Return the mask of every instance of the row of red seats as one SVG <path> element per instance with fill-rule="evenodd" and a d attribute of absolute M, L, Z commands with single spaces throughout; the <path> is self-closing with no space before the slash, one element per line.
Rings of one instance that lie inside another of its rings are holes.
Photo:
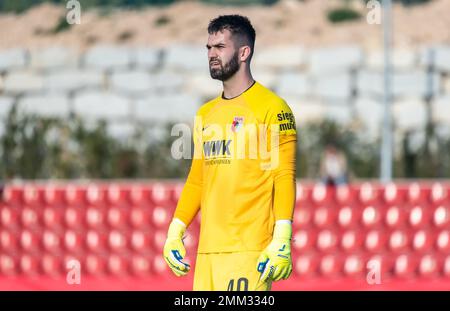
<path fill-rule="evenodd" d="M 391 205 L 398 204 L 440 204 L 446 201 L 450 198 L 450 183 L 443 183 L 437 182 L 432 184 L 424 183 L 410 183 L 400 184 L 392 183 L 387 185 L 365 182 L 367 183 L 353 184 L 350 186 L 346 185 L 335 187 L 328 187 L 322 184 L 307 184 L 297 183 L 297 202 L 306 203 L 312 203 L 316 205 L 335 203 L 342 205 L 352 203 L 365 205 L 370 204 L 387 204 Z"/>
<path fill-rule="evenodd" d="M 181 192 L 183 184 L 177 183 L 166 184 L 162 183 L 142 184 L 101 183 L 60 185 L 62 184 L 36 184 L 30 183 L 22 185 L 8 185 L 3 190 L 3 204 L 11 206 L 58 206 L 62 205 L 67 206 L 84 206 L 88 205 L 99 206 L 127 206 L 132 205 L 139 206 L 172 204 L 176 203 Z"/>
<path fill-rule="evenodd" d="M 376 255 L 354 254 L 350 255 L 334 254 L 304 254 L 294 257 L 294 275 L 303 278 L 320 277 L 318 276 L 333 278 L 344 276 L 363 278 L 367 277 L 369 270 L 378 273 L 383 278 L 425 277 L 430 278 L 450 278 L 450 255 L 439 255 L 427 254 L 419 256 L 409 253 L 393 256 L 389 254 Z M 73 259 L 77 262 L 81 268 L 84 275 L 93 275 L 132 276 L 165 275 L 171 273 L 160 255 L 135 255 L 113 254 L 108 256 L 104 255 L 90 254 L 80 259 L 70 255 L 62 257 L 48 254 L 42 256 L 24 255 L 16 256 L 5 254 L 0 254 L 0 274 L 5 276 L 18 275 L 24 275 L 28 276 L 41 274 L 53 276 L 64 275 L 72 268 Z"/>
<path fill-rule="evenodd" d="M 166 228 L 173 213 L 174 204 L 163 206 L 157 206 L 153 208 L 144 207 L 124 206 L 100 207 L 96 206 L 80 207 L 47 206 L 35 207 L 26 206 L 22 208 L 0 205 L 0 223 L 3 228 L 42 229 L 46 228 L 54 230 L 59 230 L 63 228 L 74 229 L 82 228 L 98 230 L 132 228 Z M 420 205 L 412 206 L 383 206 L 379 205 L 359 206 L 324 206 L 316 207 L 309 205 L 297 206 L 294 217 L 294 227 L 302 228 L 312 226 L 319 228 L 325 228 L 336 225 L 343 228 L 356 227 L 361 226 L 365 228 L 370 228 L 382 226 L 389 228 L 408 226 L 415 229 L 433 226 L 437 228 L 444 228 L 450 226 L 450 205 L 445 202 L 441 205 L 433 206 Z"/>
<path fill-rule="evenodd" d="M 399 206 L 395 205 L 391 206 L 376 205 L 360 206 L 323 206 L 317 207 L 305 205 L 296 207 L 294 214 L 294 227 L 304 228 L 313 226 L 319 228 L 328 228 L 335 225 L 341 228 L 361 227 L 366 228 L 383 227 L 388 228 L 409 227 L 415 229 L 432 227 L 439 228 L 448 228 L 450 225 L 450 204 L 444 201 L 442 205 L 432 206 L 423 205 L 403 206 Z"/>
<path fill-rule="evenodd" d="M 116 230 L 105 232 L 100 232 L 93 230 L 83 232 L 70 230 L 60 233 L 49 230 L 41 232 L 35 232 L 24 230 L 16 232 L 0 229 L 0 251 L 7 254 L 22 253 L 34 254 L 39 253 L 59 254 L 70 253 L 75 254 L 129 252 L 144 253 L 161 251 L 167 234 L 165 230 L 148 231 L 134 230 L 127 232 Z M 365 231 L 353 230 L 339 231 L 327 229 L 322 230 L 308 229 L 298 229 L 293 236 L 293 250 L 301 253 L 313 250 L 324 253 L 331 253 L 337 251 L 342 251 L 350 254 L 356 251 L 363 251 L 369 253 L 390 252 L 394 254 L 406 252 L 426 253 L 430 252 L 439 253 L 450 253 L 450 229 L 444 229 L 440 231 L 430 231 L 426 230 L 412 231 L 397 229 L 389 231 L 377 229 Z M 185 241 L 186 246 L 190 252 L 194 252 L 198 242 L 197 238 L 198 232 L 192 227 Z"/>
<path fill-rule="evenodd" d="M 135 253 L 144 254 L 154 252 L 161 253 L 166 237 L 166 230 L 159 230 L 147 231 L 135 230 L 128 232 L 116 230 L 105 232 L 99 232 L 94 230 L 84 231 L 77 231 L 69 230 L 59 233 L 50 230 L 46 230 L 42 232 L 34 232 L 27 230 L 16 231 L 16 232 L 0 229 L 0 253 L 9 254 L 41 254 L 45 253 L 58 255 L 67 254 L 80 254 L 85 255 L 90 253 L 95 254 L 126 253 Z M 192 227 L 184 241 L 187 249 L 192 253 L 196 252 L 197 241 L 198 232 Z"/>
<path fill-rule="evenodd" d="M 182 184 L 178 183 L 166 184 L 162 183 L 142 184 L 99 183 L 62 185 L 58 184 L 30 184 L 7 186 L 3 191 L 3 204 L 14 206 L 19 205 L 26 205 L 37 206 L 48 205 L 52 206 L 57 205 L 104 205 L 108 206 L 115 205 L 158 205 L 167 203 L 172 204 L 176 203 L 182 189 Z M 297 184 L 297 201 L 301 203 L 325 204 L 335 202 L 341 205 L 350 203 L 369 204 L 401 204 L 405 203 L 414 204 L 440 204 L 450 198 L 450 184 L 437 182 L 433 184 L 418 183 L 404 184 L 397 184 L 393 183 L 386 186 L 375 183 L 368 183 L 356 184 L 351 186 L 327 187 L 321 184 Z"/>
<path fill-rule="evenodd" d="M 366 231 L 354 230 L 338 231 L 326 229 L 318 231 L 314 230 L 302 229 L 294 232 L 293 239 L 293 249 L 299 253 L 307 252 L 313 250 L 324 253 L 331 253 L 337 251 L 342 251 L 349 254 L 359 251 L 363 251 L 368 253 L 390 252 L 394 254 L 407 252 L 424 253 L 432 252 L 446 254 L 450 253 L 450 228 L 439 231 L 429 231 L 425 230 L 413 231 L 407 231 L 399 229 L 388 231 L 376 229 Z"/>
<path fill-rule="evenodd" d="M 69 258 L 78 259 L 89 274 L 138 275 L 151 273 L 162 274 L 170 273 L 161 255 L 168 225 L 182 188 L 180 184 L 104 184 L 56 186 L 37 185 L 7 186 L 3 193 L 3 200 L 0 204 L 0 274 L 40 274 L 64 273 L 64 265 Z M 321 185 L 298 184 L 297 206 L 294 217 L 294 232 L 293 251 L 296 275 L 309 276 L 355 275 L 362 272 L 369 261 L 378 255 L 383 262 L 382 267 L 392 276 L 408 275 L 448 276 L 449 265 L 447 257 L 450 252 L 450 198 L 448 185 L 441 183 L 430 185 L 390 185 L 385 188 L 379 185 L 367 183 L 348 187 L 325 188 Z M 200 218 L 196 218 L 185 241 L 191 259 L 195 257 Z"/>
<path fill-rule="evenodd" d="M 60 206 L 56 207 L 49 206 L 37 207 L 32 207 L 26 206 L 22 208 L 7 206 L 0 206 L 0 223 L 3 228 L 20 229 L 38 230 L 49 229 L 57 231 L 64 229 L 93 229 L 101 231 L 109 229 L 140 228 L 166 228 L 172 216 L 174 205 L 157 206 L 152 209 L 147 207 L 121 207 L 113 206 L 109 208 L 105 206 L 101 207 L 94 206 L 84 207 L 75 207 L 71 206 L 67 207 Z"/>

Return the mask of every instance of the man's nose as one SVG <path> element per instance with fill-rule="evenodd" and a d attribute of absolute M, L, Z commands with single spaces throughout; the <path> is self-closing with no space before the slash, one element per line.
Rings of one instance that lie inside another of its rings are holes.
<path fill-rule="evenodd" d="M 211 59 L 216 58 L 217 58 L 217 54 L 215 50 L 213 49 L 215 48 L 212 48 L 208 50 L 208 57 L 211 62 Z"/>

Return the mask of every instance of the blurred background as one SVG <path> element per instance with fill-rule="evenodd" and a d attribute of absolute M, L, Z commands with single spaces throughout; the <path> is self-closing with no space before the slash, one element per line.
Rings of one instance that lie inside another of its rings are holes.
<path fill-rule="evenodd" d="M 0 208 L 0 289 L 125 290 L 192 289 L 192 276 L 178 280 L 166 267 L 161 255 L 168 224 L 190 165 L 190 159 L 174 159 L 170 154 L 175 137 L 170 134 L 175 123 L 191 124 L 199 105 L 221 94 L 221 84 L 209 76 L 205 45 L 209 20 L 221 14 L 238 13 L 249 17 L 257 32 L 256 49 L 252 64 L 255 79 L 275 91 L 289 103 L 297 120 L 298 133 L 297 202 L 294 224 L 294 273 L 291 279 L 274 285 L 274 289 L 368 289 L 450 289 L 450 47 L 450 2 L 445 0 L 392 0 L 392 27 L 388 29 L 392 42 L 390 49 L 390 94 L 386 97 L 383 25 L 376 22 L 382 8 L 381 2 L 358 0 L 201 0 L 91 0 L 15 1 L 1 0 L 0 6 L 0 171 L 3 187 Z M 392 183 L 380 182 L 382 134 L 386 98 L 392 115 Z M 69 259 L 79 260 L 81 267 L 81 284 L 70 285 L 66 280 Z M 186 241 L 190 262 L 194 263 L 198 225 L 197 219 L 192 225 Z M 369 284 L 367 274 L 374 262 L 380 264 L 381 284 Z"/>

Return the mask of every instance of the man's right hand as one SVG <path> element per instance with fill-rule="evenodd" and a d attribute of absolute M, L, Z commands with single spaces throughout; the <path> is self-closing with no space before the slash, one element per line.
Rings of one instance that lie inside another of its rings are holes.
<path fill-rule="evenodd" d="M 169 266 L 176 276 L 183 276 L 187 274 L 190 269 L 190 265 L 182 261 L 186 254 L 186 252 L 183 241 L 182 242 L 183 235 L 186 229 L 186 225 L 180 220 L 175 217 L 170 224 L 168 232 L 166 241 L 164 247 L 163 255 L 165 260 Z"/>

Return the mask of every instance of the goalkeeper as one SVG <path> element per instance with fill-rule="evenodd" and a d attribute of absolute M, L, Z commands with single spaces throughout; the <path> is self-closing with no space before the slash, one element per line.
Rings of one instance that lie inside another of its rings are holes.
<path fill-rule="evenodd" d="M 292 219 L 295 202 L 295 173 L 296 131 L 295 120 L 290 108 L 283 99 L 253 79 L 250 69 L 250 61 L 254 52 L 255 32 L 248 18 L 238 15 L 224 15 L 211 20 L 208 27 L 209 36 L 207 45 L 210 75 L 214 79 L 222 81 L 223 91 L 221 95 L 205 104 L 198 110 L 194 126 L 194 156 L 189 174 L 176 208 L 164 248 L 164 257 L 171 270 L 178 276 L 185 276 L 191 268 L 184 260 L 186 253 L 183 241 L 184 232 L 200 209 L 201 213 L 201 227 L 194 276 L 194 290 L 270 290 L 272 282 L 288 278 L 292 270 L 291 247 Z M 249 151 L 256 141 L 260 145 L 257 155 Z"/>

